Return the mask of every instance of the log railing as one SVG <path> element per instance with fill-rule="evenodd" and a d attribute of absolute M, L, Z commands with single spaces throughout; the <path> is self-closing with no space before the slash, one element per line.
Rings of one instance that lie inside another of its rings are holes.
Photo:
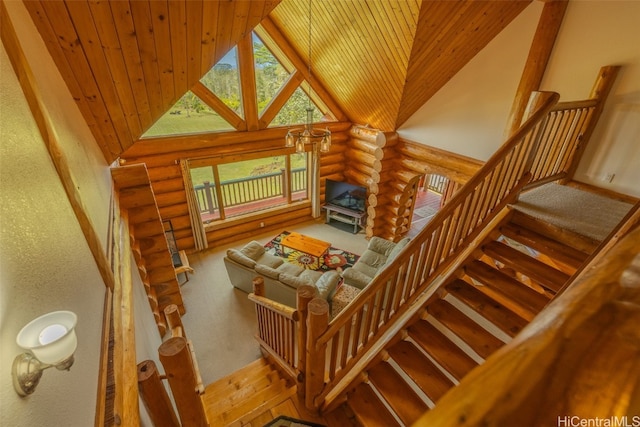
<path fill-rule="evenodd" d="M 325 301 L 315 299 L 305 305 L 305 314 L 298 319 L 298 333 L 290 335 L 297 338 L 298 357 L 297 364 L 289 362 L 290 370 L 300 372 L 299 378 L 304 384 L 305 401 L 308 409 L 312 411 L 328 407 L 341 393 L 353 377 L 352 368 L 362 366 L 382 344 L 383 339 L 390 336 L 396 319 L 406 319 L 414 309 L 412 303 L 423 300 L 437 290 L 438 285 L 457 259 L 481 232 L 533 179 L 542 182 L 571 177 L 589 136 L 594 127 L 616 71 L 616 67 L 606 67 L 601 70 L 599 81 L 593 91 L 597 99 L 556 105 L 559 96 L 554 93 L 534 93 L 530 102 L 528 119 L 464 186 L 451 199 L 422 231 L 409 243 L 392 264 L 387 267 L 337 316 L 329 323 Z M 272 331 L 275 326 L 266 314 L 259 321 L 267 321 L 261 328 Z"/>
<path fill-rule="evenodd" d="M 594 129 L 619 70 L 620 66 L 607 66 L 601 68 L 588 100 L 558 103 L 549 114 L 547 120 L 541 144 L 538 149 L 531 168 L 532 178 L 532 187 L 557 180 L 571 180 L 573 176 L 586 145 Z"/>
<path fill-rule="evenodd" d="M 407 311 L 411 305 L 434 281 L 504 206 L 513 201 L 520 190 L 530 180 L 529 168 L 537 145 L 542 135 L 544 119 L 558 99 L 557 93 L 538 93 L 532 95 L 530 115 L 521 127 L 487 162 L 480 170 L 406 247 L 398 256 L 395 262 L 382 271 L 328 326 L 318 337 L 315 345 L 307 349 L 308 358 L 315 352 L 323 355 L 314 359 L 327 361 L 308 368 L 317 371 L 306 373 L 315 378 L 327 378 L 321 389 L 311 389 L 312 381 L 306 384 L 306 401 L 314 404 L 308 409 L 314 410 L 331 402 L 325 400 L 330 391 L 335 397 L 334 388 L 347 386 L 341 381 L 354 365 L 368 353 L 376 342 L 389 330 L 394 320 Z"/>
<path fill-rule="evenodd" d="M 500 349 L 466 377 L 440 400 L 434 409 L 424 414 L 414 425 L 418 427 L 434 426 L 451 427 L 461 425 L 460 420 L 464 420 L 464 425 L 509 425 L 530 426 L 573 425 L 597 425 L 596 420 L 601 420 L 600 425 L 633 425 L 639 421 L 640 389 L 639 363 L 640 357 L 640 335 L 637 327 L 640 317 L 640 232 L 637 218 L 632 217 L 633 225 L 627 229 L 628 234 L 611 247 L 598 253 L 566 292 L 553 300 L 545 310 L 546 315 L 539 315 L 512 341 Z"/>
<path fill-rule="evenodd" d="M 264 281 L 262 277 L 256 277 L 253 282 L 254 291 L 248 298 L 255 303 L 258 328 L 255 337 L 261 347 L 278 366 L 292 378 L 298 378 L 298 372 L 303 371 L 304 361 L 304 345 L 300 345 L 300 333 L 304 333 L 304 328 L 300 328 L 300 319 L 305 317 L 306 310 L 301 309 L 297 310 L 283 304 L 276 302 L 265 297 Z M 307 291 L 308 297 L 301 304 L 300 289 L 298 293 L 298 307 L 304 306 L 316 295 L 314 286 L 299 286 Z"/>
<path fill-rule="evenodd" d="M 375 348 L 380 348 L 380 342 L 392 328 L 394 321 L 409 311 L 416 300 L 439 281 L 440 277 L 481 231 L 506 205 L 515 201 L 518 195 L 531 180 L 546 182 L 562 178 L 571 178 L 617 74 L 618 67 L 602 67 L 592 91 L 592 100 L 555 105 L 559 96 L 554 93 L 533 93 L 529 104 L 527 118 L 522 125 L 407 246 L 394 262 L 385 269 L 332 321 L 307 350 L 308 357 L 322 362 L 308 368 L 310 377 L 328 379 L 318 388 L 313 389 L 313 383 L 307 382 L 305 392 L 309 410 L 315 410 L 327 406 L 349 382 L 345 375 Z M 313 356 L 317 352 L 323 356 Z"/>

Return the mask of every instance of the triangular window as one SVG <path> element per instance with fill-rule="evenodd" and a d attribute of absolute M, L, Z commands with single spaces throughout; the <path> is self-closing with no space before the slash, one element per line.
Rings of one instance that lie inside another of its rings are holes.
<path fill-rule="evenodd" d="M 234 47 L 208 72 L 201 78 L 200 82 L 214 94 L 228 107 L 240 117 L 244 118 L 242 103 L 240 79 L 238 67 L 237 52 L 237 48 Z"/>
<path fill-rule="evenodd" d="M 178 100 L 174 106 L 157 121 L 142 137 L 149 137 L 175 135 L 191 133 L 200 133 L 220 131 L 233 129 L 233 127 L 197 96 L 193 92 L 189 91 Z"/>
<path fill-rule="evenodd" d="M 321 110 L 312 102 L 302 88 L 298 87 L 293 94 L 271 122 L 268 127 L 298 125 L 305 124 L 307 119 L 306 112 L 307 108 L 313 108 L 313 122 L 316 123 L 327 120 L 323 118 Z"/>
<path fill-rule="evenodd" d="M 256 86 L 258 111 L 260 115 L 269 103 L 279 91 L 290 75 L 290 74 L 281 64 L 255 33 L 252 33 Z"/>

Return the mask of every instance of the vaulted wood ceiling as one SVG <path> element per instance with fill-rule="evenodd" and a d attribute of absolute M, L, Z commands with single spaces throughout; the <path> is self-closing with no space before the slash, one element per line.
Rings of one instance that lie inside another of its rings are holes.
<path fill-rule="evenodd" d="M 26 0 L 27 8 L 108 161 L 114 160 L 129 147 L 230 49 L 265 18 L 278 28 L 301 57 L 309 63 L 309 0 L 259 0 L 227 1 L 199 0 L 127 0 L 110 1 L 88 0 Z M 312 28 L 311 47 L 312 72 L 352 122 L 369 125 L 384 130 L 395 130 L 414 113 L 532 1 L 507 1 L 452 0 L 448 1 L 394 0 L 314 0 L 311 5 Z"/>

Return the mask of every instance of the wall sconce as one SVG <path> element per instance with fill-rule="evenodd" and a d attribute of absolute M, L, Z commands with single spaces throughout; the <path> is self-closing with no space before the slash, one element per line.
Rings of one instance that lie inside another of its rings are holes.
<path fill-rule="evenodd" d="M 14 360 L 12 368 L 13 381 L 16 392 L 21 396 L 26 396 L 34 392 L 42 375 L 43 370 L 54 366 L 59 370 L 69 370 L 74 361 L 74 355 L 77 345 L 77 339 L 75 331 L 77 320 L 76 314 L 70 311 L 55 311 L 36 318 L 23 327 L 16 337 L 17 344 L 28 351 L 17 356 Z"/>

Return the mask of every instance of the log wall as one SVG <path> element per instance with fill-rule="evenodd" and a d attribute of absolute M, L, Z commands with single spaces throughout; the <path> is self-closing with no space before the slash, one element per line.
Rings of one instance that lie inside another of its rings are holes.
<path fill-rule="evenodd" d="M 160 214 L 162 220 L 171 220 L 179 249 L 188 251 L 195 249 L 194 239 L 190 223 L 185 189 L 179 163 L 181 159 L 192 159 L 210 157 L 233 156 L 235 161 L 241 161 L 248 157 L 247 153 L 267 150 L 282 149 L 283 154 L 294 150 L 284 148 L 284 137 L 287 130 L 281 128 L 247 132 L 218 133 L 145 139 L 140 141 L 123 154 L 120 163 L 128 165 L 142 163 L 146 164 Z M 282 231 L 284 224 L 290 225 L 312 219 L 311 204 L 307 201 L 254 214 L 210 223 L 206 228 L 209 247 L 222 246 L 256 235 L 256 230 L 265 231 Z M 345 153 L 348 148 L 347 144 L 349 123 L 329 123 L 328 127 L 332 132 L 332 146 L 330 152 L 322 155 L 320 163 L 321 167 L 321 194 L 324 195 L 324 178 L 344 180 L 345 162 Z M 137 215 L 145 215 L 144 210 Z"/>
<path fill-rule="evenodd" d="M 407 233 L 410 227 L 419 178 L 426 174 L 437 174 L 445 177 L 454 183 L 452 188 L 458 188 L 468 180 L 481 166 L 482 162 L 463 156 L 400 138 L 396 132 L 384 132 L 364 126 L 353 126 L 350 131 L 345 154 L 347 165 L 344 177 L 348 182 L 366 187 L 368 191 L 367 204 L 367 222 L 365 230 L 367 237 L 379 236 L 396 242 Z"/>
<path fill-rule="evenodd" d="M 367 218 L 365 233 L 367 237 L 378 236 L 397 241 L 409 230 L 415 196 L 416 177 L 430 173 L 447 177 L 458 187 L 466 182 L 482 164 L 480 161 L 400 138 L 395 132 L 384 132 L 364 126 L 352 126 L 348 123 L 331 123 L 332 139 L 331 151 L 320 157 L 321 201 L 324 201 L 325 179 L 347 182 L 367 188 Z M 237 162 L 249 157 L 247 153 L 265 150 L 284 149 L 285 129 L 266 129 L 253 132 L 237 132 L 157 138 L 140 141 L 123 155 L 121 163 L 128 164 L 142 163 L 146 164 L 162 221 L 171 219 L 179 249 L 193 251 L 194 243 L 179 160 L 232 155 Z M 225 246 L 254 235 L 257 231 L 281 231 L 284 226 L 313 219 L 309 201 L 244 216 L 214 222 L 206 226 L 209 246 Z M 139 209 L 135 214 L 141 222 L 155 212 Z"/>

